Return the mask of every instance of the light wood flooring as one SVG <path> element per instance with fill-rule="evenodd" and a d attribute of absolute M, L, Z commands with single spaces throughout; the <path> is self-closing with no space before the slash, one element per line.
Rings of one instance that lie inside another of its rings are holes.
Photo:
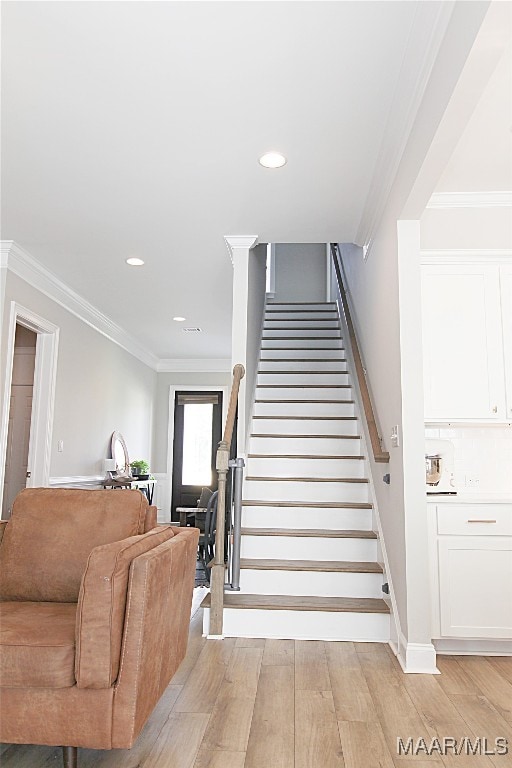
<path fill-rule="evenodd" d="M 201 636 L 202 611 L 198 607 L 201 595 L 197 591 L 187 656 L 132 749 L 107 751 L 79 750 L 79 768 L 410 768 L 507 768 L 512 765 L 512 658 L 470 657 L 439 657 L 440 676 L 404 675 L 389 648 L 385 645 L 312 641 L 229 639 L 209 642 Z M 487 737 L 492 747 L 496 736 L 508 739 L 508 756 L 397 756 L 397 737 L 423 737 L 429 745 L 433 737 Z M 1 768 L 46 768 L 61 765 L 61 749 L 38 746 L 4 745 L 0 749 Z"/>

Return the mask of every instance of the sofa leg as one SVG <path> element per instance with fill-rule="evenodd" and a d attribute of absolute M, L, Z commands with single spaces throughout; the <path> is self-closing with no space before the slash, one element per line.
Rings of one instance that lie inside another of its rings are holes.
<path fill-rule="evenodd" d="M 63 754 L 63 768 L 77 768 L 78 764 L 78 756 L 77 747 L 67 746 L 62 746 Z"/>

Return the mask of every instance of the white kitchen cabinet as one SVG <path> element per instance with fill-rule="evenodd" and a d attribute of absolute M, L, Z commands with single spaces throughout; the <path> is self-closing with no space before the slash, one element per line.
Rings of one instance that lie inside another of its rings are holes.
<path fill-rule="evenodd" d="M 512 420 L 512 265 L 500 266 L 501 309 L 502 313 L 504 366 L 505 370 L 506 404 L 507 420 Z"/>
<path fill-rule="evenodd" d="M 496 265 L 444 265 L 423 265 L 422 270 L 422 288 L 425 414 L 426 422 L 452 421 L 504 422 L 507 418 L 504 378 L 504 355 L 500 290 L 500 267 Z"/>
<path fill-rule="evenodd" d="M 512 504 L 454 504 L 429 505 L 430 554 L 432 581 L 432 598 L 433 638 L 512 639 Z"/>

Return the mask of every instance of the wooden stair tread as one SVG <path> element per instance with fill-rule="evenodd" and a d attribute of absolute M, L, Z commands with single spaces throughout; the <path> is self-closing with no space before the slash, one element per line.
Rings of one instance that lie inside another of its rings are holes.
<path fill-rule="evenodd" d="M 256 399 L 254 403 L 292 403 L 307 404 L 311 403 L 316 404 L 354 404 L 355 400 L 343 399 L 272 399 Z"/>
<path fill-rule="evenodd" d="M 319 340 L 342 339 L 341 334 L 336 335 L 326 336 L 288 336 L 284 337 L 280 336 L 262 336 L 262 341 L 271 340 L 285 340 L 290 341 L 291 339 L 296 340 Z M 315 329 L 287 329 L 290 330 L 317 330 Z M 272 329 L 275 330 L 281 330 L 279 329 Z"/>
<path fill-rule="evenodd" d="M 376 532 L 369 530 L 331 529 L 300 529 L 278 528 L 249 528 L 243 527 L 241 530 L 242 535 L 251 536 L 281 536 L 305 538 L 348 538 L 377 539 Z"/>
<path fill-rule="evenodd" d="M 224 608 L 249 609 L 274 610 L 320 611 L 367 613 L 389 613 L 389 608 L 384 600 L 375 598 L 360 598 L 305 596 L 263 595 L 232 593 L 227 592 L 224 596 Z M 210 594 L 207 594 L 202 602 L 201 607 L 210 607 L 211 601 Z"/>
<path fill-rule="evenodd" d="M 324 459 L 347 460 L 364 460 L 366 456 L 356 455 L 321 455 L 299 454 L 248 454 L 248 458 L 258 458 L 281 459 Z"/>
<path fill-rule="evenodd" d="M 260 362 L 265 363 L 294 363 L 298 362 L 303 363 L 331 363 L 335 365 L 349 362 L 346 358 L 331 357 L 325 358 L 316 357 L 298 358 L 293 358 L 289 357 L 279 358 L 272 357 L 268 358 L 264 357 L 260 357 Z M 295 373 L 302 373 L 303 369 L 297 369 Z"/>
<path fill-rule="evenodd" d="M 303 389 L 308 388 L 315 388 L 319 389 L 324 388 L 336 389 L 341 388 L 351 388 L 351 385 L 347 384 L 325 384 L 319 383 L 317 384 L 258 384 L 256 388 L 288 388 L 286 389 L 295 388 Z"/>
<path fill-rule="evenodd" d="M 252 481 L 275 482 L 315 482 L 344 483 L 367 484 L 369 481 L 365 478 L 326 477 L 307 477 L 257 476 L 246 476 L 246 480 Z"/>
<path fill-rule="evenodd" d="M 309 351 L 313 350 L 328 351 L 336 350 L 337 351 L 345 351 L 345 347 L 313 347 L 309 346 L 305 347 L 263 347 L 262 345 L 261 350 L 264 351 L 274 350 L 281 351 L 287 350 L 288 351 Z"/>
<path fill-rule="evenodd" d="M 273 434 L 251 433 L 251 437 L 262 438 L 285 438 L 302 439 L 306 438 L 321 439 L 361 439 L 359 435 L 340 435 L 336 434 L 330 435 L 320 434 L 322 435 L 302 434 Z"/>
<path fill-rule="evenodd" d="M 266 558 L 259 559 L 251 558 L 241 558 L 240 565 L 242 569 L 267 570 L 303 571 L 324 572 L 372 573 L 383 573 L 382 567 L 379 563 L 373 562 L 349 561 L 332 561 L 272 559 Z"/>
<path fill-rule="evenodd" d="M 318 415 L 310 416 L 288 415 L 271 415 L 259 415 L 253 416 L 253 419 L 276 420 L 299 420 L 322 421 L 340 421 L 357 420 L 358 416 L 332 416 Z"/>
<path fill-rule="evenodd" d="M 262 371 L 258 369 L 257 373 L 260 375 L 263 374 L 269 374 L 272 376 L 283 376 L 283 374 L 286 376 L 318 376 L 319 373 L 323 376 L 341 376 L 343 375 L 348 376 L 348 371 Z"/>
<path fill-rule="evenodd" d="M 299 312 L 308 313 L 324 313 L 334 314 L 337 318 L 337 313 L 336 309 L 310 309 L 298 310 L 276 309 L 266 310 L 265 315 L 272 313 L 291 313 L 295 314 Z"/>
<path fill-rule="evenodd" d="M 283 507 L 317 508 L 322 509 L 370 509 L 374 506 L 369 502 L 317 502 L 295 501 L 251 500 L 243 500 L 241 506 L 260 506 Z"/>

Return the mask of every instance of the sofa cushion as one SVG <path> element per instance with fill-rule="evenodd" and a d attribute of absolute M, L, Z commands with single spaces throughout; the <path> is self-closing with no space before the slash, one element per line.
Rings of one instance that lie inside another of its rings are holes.
<path fill-rule="evenodd" d="M 132 562 L 135 558 L 174 537 L 174 530 L 169 526 L 160 526 L 144 534 L 97 547 L 90 554 L 84 573 L 79 596 L 76 631 L 77 643 L 75 671 L 78 688 L 101 688 L 110 687 L 118 677 L 126 604 L 129 573 Z"/>
<path fill-rule="evenodd" d="M 77 602 L 82 577 L 90 552 L 97 546 L 143 533 L 148 502 L 139 490 L 89 490 L 37 488 L 23 490 L 16 498 L 0 547 L 0 600 L 16 600 L 65 602 Z"/>
<path fill-rule="evenodd" d="M 63 688 L 75 685 L 74 674 L 76 603 L 24 602 L 0 602 L 0 686 L 15 688 L 33 687 L 42 688 Z"/>

